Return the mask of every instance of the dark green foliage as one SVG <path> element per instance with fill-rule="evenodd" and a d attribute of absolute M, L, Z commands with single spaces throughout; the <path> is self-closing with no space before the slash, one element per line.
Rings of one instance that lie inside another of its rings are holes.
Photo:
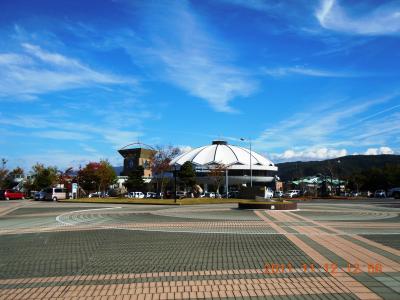
<path fill-rule="evenodd" d="M 377 189 L 387 189 L 400 186 L 400 155 L 353 155 L 322 161 L 296 162 L 281 163 L 277 164 L 279 177 L 284 181 L 288 181 L 305 176 L 312 176 L 318 174 L 335 177 L 348 181 L 347 187 L 351 190 L 368 190 L 373 191 Z"/>
<path fill-rule="evenodd" d="M 23 168 L 17 167 L 10 172 L 8 174 L 3 181 L 3 185 L 2 183 L 3 188 L 5 188 L 9 189 L 13 188 L 18 184 L 15 180 L 15 177 L 19 175 L 24 175 L 24 170 L 22 169 Z"/>
<path fill-rule="evenodd" d="M 128 176 L 128 178 L 124 185 L 127 189 L 129 192 L 134 191 L 143 191 L 144 187 L 143 174 L 144 176 L 144 169 L 142 166 L 138 166 L 136 170 L 132 171 L 131 172 Z"/>
<path fill-rule="evenodd" d="M 3 188 L 5 188 L 6 182 L 5 182 L 7 177 L 9 173 L 9 170 L 6 168 L 7 160 L 3 158 L 1 159 L 0 174 L 0 189 Z"/>
<path fill-rule="evenodd" d="M 32 171 L 33 181 L 31 185 L 31 189 L 34 190 L 39 190 L 52 186 L 57 183 L 58 177 L 58 171 L 56 167 L 46 167 L 42 164 L 38 163 L 32 167 Z"/>
<path fill-rule="evenodd" d="M 190 188 L 194 186 L 196 182 L 195 178 L 196 176 L 195 171 L 191 162 L 188 161 L 183 164 L 178 172 L 177 176 L 181 182 L 182 182 L 185 187 L 190 187 Z"/>

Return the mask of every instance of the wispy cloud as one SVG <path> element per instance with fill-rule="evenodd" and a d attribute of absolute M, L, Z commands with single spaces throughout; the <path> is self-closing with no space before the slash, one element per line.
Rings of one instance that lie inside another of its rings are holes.
<path fill-rule="evenodd" d="M 366 14 L 359 16 L 350 16 L 351 11 L 347 11 L 335 0 L 322 0 L 318 9 L 316 10 L 315 15 L 321 26 L 327 29 L 353 34 L 372 35 L 383 35 L 400 34 L 400 5 L 398 1 L 382 4 L 371 9 Z"/>
<path fill-rule="evenodd" d="M 32 166 L 37 163 L 44 163 L 48 165 L 56 166 L 61 169 L 70 167 L 79 168 L 79 166 L 83 166 L 91 161 L 98 161 L 101 159 L 105 159 L 105 157 L 99 154 L 89 153 L 83 153 L 79 151 L 52 150 L 51 150 L 43 151 L 41 153 L 27 154 L 23 158 L 15 159 L 11 158 L 10 164 L 19 165 L 27 170 Z M 14 162 L 14 160 L 18 162 Z"/>
<path fill-rule="evenodd" d="M 395 105 L 389 108 L 379 109 L 380 106 L 387 106 L 392 101 L 398 99 L 398 94 L 391 94 L 389 95 L 367 100 L 354 102 L 348 101 L 345 103 L 334 103 L 333 105 L 310 109 L 309 111 L 298 113 L 274 126 L 264 131 L 259 138 L 254 141 L 256 148 L 261 150 L 286 149 L 311 156 L 309 149 L 321 149 L 333 149 L 342 151 L 343 147 L 375 146 L 382 145 L 389 143 L 393 137 L 400 133 L 400 114 L 394 111 L 399 105 Z M 286 153 L 283 152 L 279 154 L 282 158 L 289 155 L 295 156 L 299 154 L 290 152 Z M 373 114 L 366 115 L 372 108 Z M 380 113 L 381 111 L 386 112 L 391 112 L 391 114 Z M 296 145 L 296 149 L 292 148 Z"/>
<path fill-rule="evenodd" d="M 232 52 L 227 45 L 223 43 L 221 38 L 216 36 L 201 18 L 191 8 L 189 3 L 185 1 L 171 1 L 167 3 L 153 3 L 145 5 L 144 13 L 148 18 L 148 22 L 144 22 L 148 38 L 147 44 L 140 49 L 138 47 L 130 48 L 130 41 L 125 41 L 121 46 L 126 48 L 134 60 L 138 60 L 138 53 L 142 53 L 145 62 L 152 67 L 154 74 L 160 79 L 170 82 L 186 91 L 191 95 L 207 101 L 216 111 L 229 112 L 235 111 L 229 103 L 235 98 L 248 96 L 255 91 L 257 84 L 245 71 L 233 63 Z"/>
<path fill-rule="evenodd" d="M 0 76 L 2 79 L 0 82 L 0 98 L 16 98 L 31 99 L 38 95 L 63 90 L 82 88 L 113 85 L 124 85 L 133 87 L 137 83 L 137 79 L 125 78 L 103 72 L 97 71 L 85 65 L 78 60 L 60 54 L 47 51 L 36 45 L 22 43 L 20 52 L 10 53 L 0 53 Z"/>
<path fill-rule="evenodd" d="M 68 140 L 81 141 L 90 139 L 91 137 L 90 135 L 83 133 L 71 131 L 57 130 L 47 130 L 43 131 L 35 132 L 32 134 L 37 137 L 49 139 L 62 140 Z"/>
<path fill-rule="evenodd" d="M 269 68 L 262 68 L 262 72 L 267 75 L 275 77 L 281 77 L 293 75 L 298 75 L 314 77 L 358 77 L 359 75 L 355 73 L 349 72 L 338 72 L 326 70 L 309 68 L 298 66 L 293 67 L 289 67 Z"/>
<path fill-rule="evenodd" d="M 21 114 L 14 119 L 13 117 L 2 115 L 0 113 L 0 124 L 11 126 L 15 128 L 23 128 L 28 131 L 30 135 L 36 136 L 42 138 L 58 140 L 66 140 L 85 141 L 89 140 L 100 141 L 111 145 L 115 149 L 123 146 L 130 142 L 135 141 L 144 134 L 141 131 L 112 126 L 107 121 L 101 124 L 94 124 L 81 122 L 78 127 L 76 122 L 60 119 L 55 122 L 52 120 L 51 116 L 41 115 L 30 115 Z"/>

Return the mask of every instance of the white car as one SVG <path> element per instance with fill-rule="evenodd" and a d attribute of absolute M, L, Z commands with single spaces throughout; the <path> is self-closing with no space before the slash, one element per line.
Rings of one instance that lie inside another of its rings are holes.
<path fill-rule="evenodd" d="M 146 194 L 146 198 L 156 198 L 156 193 L 152 192 L 147 192 Z"/>
<path fill-rule="evenodd" d="M 100 198 L 108 197 L 108 193 L 98 192 L 93 192 L 95 193 L 91 193 L 87 196 L 90 198 L 94 198 L 98 197 L 98 198 L 102 197 Z"/>
<path fill-rule="evenodd" d="M 281 191 L 275 191 L 274 196 L 278 198 L 280 198 L 284 196 L 284 193 Z"/>
<path fill-rule="evenodd" d="M 270 188 L 266 188 L 265 191 L 265 193 L 264 198 L 267 199 L 271 199 L 273 196 L 273 192 Z"/>
<path fill-rule="evenodd" d="M 202 194 L 199 196 L 202 198 L 216 198 L 216 194 L 213 192 L 206 192 Z"/>
<path fill-rule="evenodd" d="M 287 196 L 285 197 L 291 198 L 298 197 L 300 195 L 300 191 L 298 190 L 289 190 L 285 195 Z"/>
<path fill-rule="evenodd" d="M 383 190 L 377 190 L 376 192 L 375 190 L 374 197 L 377 198 L 386 198 L 386 192 Z"/>
<path fill-rule="evenodd" d="M 44 200 L 50 200 L 54 201 L 66 199 L 67 193 L 67 189 L 63 188 L 47 188 L 42 191 L 45 193 Z"/>
<path fill-rule="evenodd" d="M 140 199 L 145 197 L 144 193 L 140 192 L 132 192 L 128 193 L 128 198 L 138 198 Z"/>

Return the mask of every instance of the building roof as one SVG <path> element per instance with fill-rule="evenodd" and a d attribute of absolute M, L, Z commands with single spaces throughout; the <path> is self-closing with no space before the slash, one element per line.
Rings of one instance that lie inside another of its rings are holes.
<path fill-rule="evenodd" d="M 250 150 L 239 146 L 230 145 L 225 141 L 213 141 L 212 144 L 193 149 L 180 155 L 171 161 L 170 165 L 182 165 L 186 162 L 189 161 L 198 166 L 206 166 L 216 164 L 222 164 L 234 168 L 249 168 L 250 162 Z M 266 169 L 277 170 L 273 162 L 261 155 L 251 150 L 251 164 L 254 169 Z"/>

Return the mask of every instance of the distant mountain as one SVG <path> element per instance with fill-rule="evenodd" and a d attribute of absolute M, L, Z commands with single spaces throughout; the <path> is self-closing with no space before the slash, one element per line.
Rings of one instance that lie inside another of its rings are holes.
<path fill-rule="evenodd" d="M 123 169 L 123 166 L 114 166 L 113 168 L 117 176 L 119 176 Z"/>
<path fill-rule="evenodd" d="M 311 176 L 320 173 L 329 176 L 331 171 L 334 177 L 346 177 L 354 173 L 366 170 L 372 168 L 382 168 L 386 165 L 400 165 L 400 155 L 352 155 L 321 161 L 311 161 L 303 162 L 299 161 L 295 162 L 289 162 L 276 164 L 278 167 L 278 175 L 282 181 L 285 181 L 306 176 Z"/>

